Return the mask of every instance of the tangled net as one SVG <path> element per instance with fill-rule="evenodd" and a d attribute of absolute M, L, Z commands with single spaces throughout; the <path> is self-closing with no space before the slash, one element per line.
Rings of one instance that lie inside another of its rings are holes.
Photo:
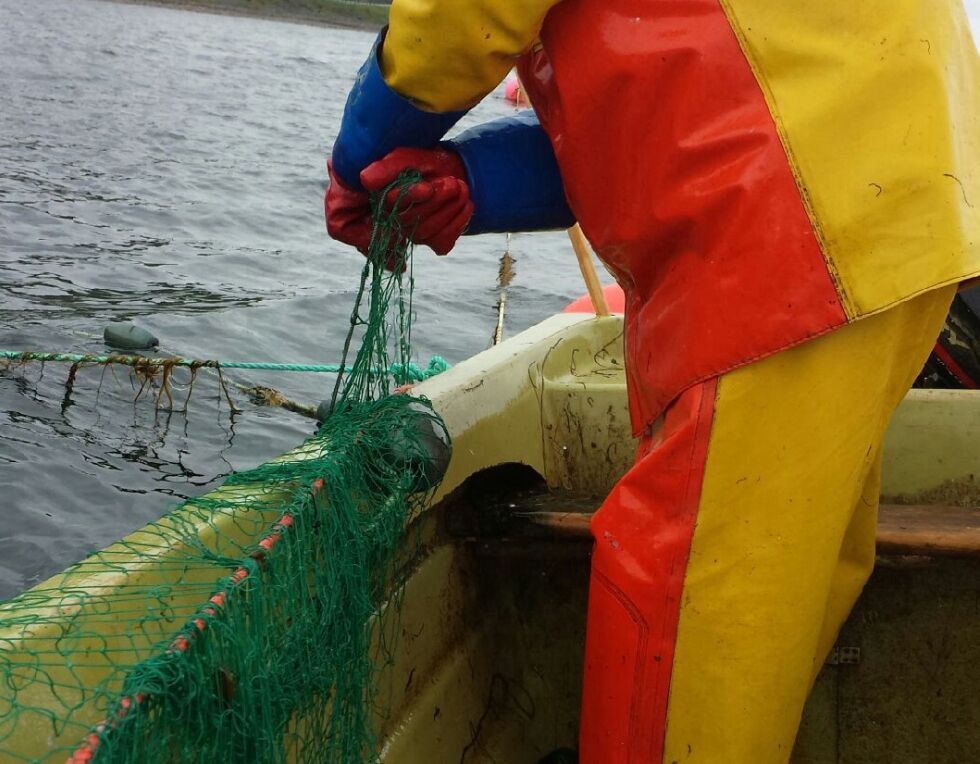
<path fill-rule="evenodd" d="M 390 392 L 409 380 L 411 349 L 411 256 L 396 215 L 381 208 L 382 193 L 374 202 L 376 227 L 355 306 L 332 411 L 317 435 L 278 461 L 230 476 L 220 490 L 181 505 L 164 517 L 0 606 L 0 761 L 143 762 L 359 762 L 376 760 L 376 674 L 394 645 L 397 605 L 386 601 L 398 588 L 398 572 L 416 548 L 409 540 L 409 522 L 428 502 L 432 488 L 432 456 L 423 439 L 442 423 L 426 402 Z M 347 353 L 356 336 L 362 344 L 348 367 Z M 393 185 L 403 192 L 414 179 L 407 177 Z"/>

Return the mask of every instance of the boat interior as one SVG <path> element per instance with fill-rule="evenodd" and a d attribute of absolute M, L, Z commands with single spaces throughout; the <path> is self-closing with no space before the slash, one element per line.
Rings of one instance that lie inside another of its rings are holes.
<path fill-rule="evenodd" d="M 533 764 L 555 749 L 576 747 L 590 550 L 589 517 L 632 460 L 635 444 L 630 435 L 623 370 L 621 319 L 559 315 L 419 386 L 415 392 L 430 397 L 454 436 L 454 455 L 446 481 L 422 522 L 424 543 L 404 575 L 397 645 L 382 682 L 382 761 L 402 764 L 502 762 Z M 980 392 L 913 389 L 899 409 L 887 436 L 876 570 L 817 680 L 806 707 L 792 761 L 803 763 L 973 760 L 980 735 L 980 707 L 975 700 L 980 674 L 980 494 L 975 478 L 980 462 Z"/>

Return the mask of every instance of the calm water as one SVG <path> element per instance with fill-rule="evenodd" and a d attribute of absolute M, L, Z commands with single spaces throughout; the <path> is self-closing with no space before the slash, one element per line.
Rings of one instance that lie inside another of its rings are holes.
<path fill-rule="evenodd" d="M 367 33 L 83 0 L 0 0 L 0 348 L 102 352 L 101 329 L 110 321 L 135 320 L 161 337 L 161 350 L 193 357 L 315 363 L 336 361 L 362 260 L 357 253 L 327 239 L 322 221 L 323 162 L 336 131 L 347 90 L 373 39 Z M 67 396 L 65 365 L 0 370 L 0 597 L 9 596 L 154 518 L 180 500 L 212 488 L 228 470 L 248 468 L 295 445 L 312 430 L 309 420 L 279 410 L 254 407 L 238 396 L 242 412 L 231 417 L 212 378 L 199 379 L 187 413 L 156 413 L 151 398 L 139 399 L 129 374 L 83 370 Z M 494 321 L 496 267 L 504 236 L 468 238 L 446 259 L 421 250 L 417 262 L 416 348 L 423 363 L 434 353 L 456 362 L 487 346 Z M 511 246 L 518 263 L 505 326 L 510 335 L 544 318 L 584 291 L 569 247 L 562 233 L 515 236 Z M 237 380 L 272 385 L 304 403 L 322 399 L 330 378 L 313 375 L 239 374 Z M 467 124 L 510 112 L 494 95 L 468 118 Z"/>

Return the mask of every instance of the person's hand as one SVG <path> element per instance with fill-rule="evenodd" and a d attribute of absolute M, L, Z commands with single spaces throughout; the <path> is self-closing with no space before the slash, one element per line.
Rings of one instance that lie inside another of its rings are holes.
<path fill-rule="evenodd" d="M 465 229 L 473 213 L 465 167 L 458 154 L 448 147 L 442 146 L 434 149 L 398 148 L 365 168 L 360 174 L 360 180 L 367 192 L 381 192 L 404 171 L 416 170 L 423 178 L 406 190 L 397 188 L 390 190 L 384 202 L 389 210 L 397 208 L 396 213 L 401 223 L 403 233 L 415 243 L 428 246 L 439 255 L 447 255 Z"/>
<path fill-rule="evenodd" d="M 367 254 L 368 246 L 370 242 L 372 226 L 371 212 L 368 194 L 348 187 L 334 172 L 332 162 L 328 161 L 327 166 L 330 183 L 325 193 L 324 203 L 327 231 L 332 238 L 355 247 L 363 254 Z"/>
<path fill-rule="evenodd" d="M 399 93 L 388 85 L 381 69 L 380 57 L 385 38 L 383 30 L 359 71 L 347 100 L 337 136 L 331 149 L 331 185 L 325 199 L 328 232 L 336 239 L 351 244 L 365 253 L 369 246 L 372 226 L 370 204 L 361 182 L 361 173 L 373 163 L 379 165 L 374 176 L 395 179 L 401 170 L 415 163 L 415 159 L 400 164 L 396 162 L 399 147 L 423 147 L 448 156 L 455 156 L 450 150 L 439 151 L 439 142 L 469 109 L 438 112 L 424 110 L 417 106 L 410 93 Z M 415 232 L 412 240 L 430 245 L 441 253 L 448 252 L 472 213 L 468 211 L 469 192 L 459 157 L 448 170 L 437 161 L 416 169 L 428 170 L 427 182 L 412 192 L 413 214 L 405 210 L 403 218 Z"/>
<path fill-rule="evenodd" d="M 355 247 L 363 255 L 368 256 L 372 235 L 396 234 L 398 232 L 374 228 L 374 221 L 369 193 L 352 188 L 342 180 L 334 170 L 332 163 L 328 161 L 327 165 L 330 182 L 324 198 L 324 208 L 328 233 L 332 238 Z M 390 271 L 404 271 L 406 264 L 400 255 L 401 247 L 405 241 L 380 242 L 380 247 L 390 251 L 385 267 Z M 409 203 L 404 198 L 398 207 L 403 208 Z M 398 197 L 394 194 L 392 200 Z"/>

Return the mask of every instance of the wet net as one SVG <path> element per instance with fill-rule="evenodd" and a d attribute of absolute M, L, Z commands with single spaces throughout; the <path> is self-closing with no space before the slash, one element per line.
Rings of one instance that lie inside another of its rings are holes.
<path fill-rule="evenodd" d="M 398 571 L 414 552 L 407 528 L 428 500 L 441 471 L 439 447 L 447 439 L 443 425 L 426 401 L 391 392 L 407 380 L 411 357 L 411 257 L 395 214 L 386 214 L 375 199 L 376 228 L 353 311 L 342 372 L 332 393 L 333 408 L 315 437 L 277 461 L 229 477 L 219 490 L 182 504 L 164 517 L 0 606 L 0 761 L 82 762 L 363 762 L 377 759 L 376 730 L 384 712 L 376 688 L 378 672 L 390 656 L 396 634 Z M 359 342 L 360 348 L 348 366 L 347 351 Z M 397 183 L 403 192 L 411 177 Z"/>

